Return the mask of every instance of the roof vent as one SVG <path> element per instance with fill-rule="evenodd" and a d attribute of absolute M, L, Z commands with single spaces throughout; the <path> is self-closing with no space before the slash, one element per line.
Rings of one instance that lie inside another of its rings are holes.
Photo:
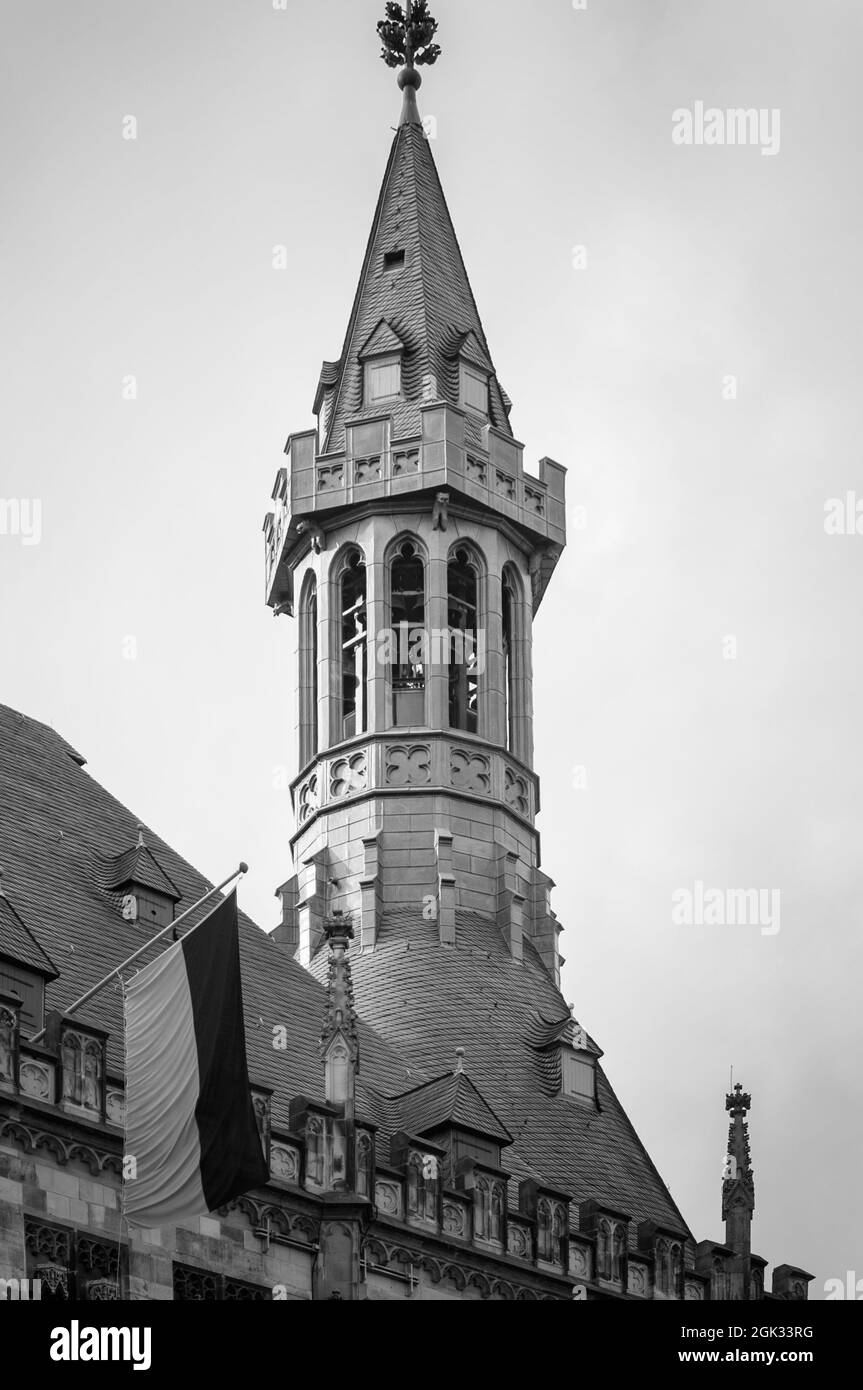
<path fill-rule="evenodd" d="M 393 274 L 398 274 L 404 269 L 406 258 L 406 253 L 404 249 L 392 249 L 384 254 L 383 263 L 384 270 Z"/>

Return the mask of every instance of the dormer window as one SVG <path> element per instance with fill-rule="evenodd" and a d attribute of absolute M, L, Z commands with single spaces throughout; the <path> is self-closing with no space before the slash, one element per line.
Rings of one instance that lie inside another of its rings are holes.
<path fill-rule="evenodd" d="M 595 1060 L 591 1054 L 564 1047 L 561 1051 L 562 1085 L 562 1094 L 590 1101 L 595 1101 Z"/>
<path fill-rule="evenodd" d="M 461 403 L 463 407 L 487 419 L 489 414 L 489 378 L 486 374 L 462 361 L 461 368 Z"/>
<path fill-rule="evenodd" d="M 137 842 L 133 848 L 121 854 L 111 862 L 105 887 L 118 895 L 121 915 L 128 922 L 139 923 L 161 929 L 170 925 L 174 918 L 175 904 L 181 900 L 181 893 L 144 841 L 143 827 L 139 827 Z"/>
<path fill-rule="evenodd" d="M 399 397 L 401 393 L 401 354 L 391 354 L 383 357 L 367 361 L 365 367 L 365 398 L 366 405 Z"/>

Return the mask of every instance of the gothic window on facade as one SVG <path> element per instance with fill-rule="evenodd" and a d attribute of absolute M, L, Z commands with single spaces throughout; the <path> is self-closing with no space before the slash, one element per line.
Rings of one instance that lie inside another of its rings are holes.
<path fill-rule="evenodd" d="M 537 1253 L 540 1260 L 550 1262 L 553 1258 L 553 1236 L 552 1232 L 553 1220 L 550 1200 L 540 1197 L 537 1208 Z"/>
<path fill-rule="evenodd" d="M 479 577 L 477 567 L 468 549 L 462 546 L 453 554 L 448 566 L 448 618 L 450 649 L 449 654 L 449 723 L 452 728 L 475 734 L 479 732 L 479 650 L 478 629 L 479 607 Z"/>
<path fill-rule="evenodd" d="M 5 1004 L 0 999 L 0 1084 L 14 1086 L 18 1079 L 18 1058 L 19 1027 L 16 1009 Z"/>
<path fill-rule="evenodd" d="M 299 658 L 300 768 L 304 766 L 315 757 L 318 747 L 318 622 L 316 581 L 311 576 L 303 589 L 300 607 Z"/>
<path fill-rule="evenodd" d="M 36 1218 L 25 1217 L 25 1239 L 28 1275 L 31 1281 L 39 1280 L 41 1301 L 119 1301 L 127 1288 L 128 1254 L 126 1244 L 92 1238 L 83 1233 L 42 1221 Z"/>
<path fill-rule="evenodd" d="M 392 725 L 398 728 L 425 725 L 426 643 L 425 618 L 425 569 L 422 557 L 410 540 L 400 546 L 391 563 L 390 576 L 391 626 L 394 651 L 390 669 L 392 700 Z"/>
<path fill-rule="evenodd" d="M 600 1278 L 611 1281 L 622 1281 L 624 1277 L 627 1236 L 625 1226 L 620 1222 L 613 1221 L 602 1217 L 597 1228 L 597 1273 Z"/>
<path fill-rule="evenodd" d="M 372 1162 L 373 1152 L 371 1135 L 361 1132 L 358 1136 L 356 1143 L 356 1188 L 359 1195 L 371 1198 Z"/>
<path fill-rule="evenodd" d="M 679 1242 L 660 1237 L 656 1240 L 655 1251 L 655 1280 L 656 1290 L 667 1297 L 679 1297 L 683 1263 L 683 1252 Z"/>
<path fill-rule="evenodd" d="M 489 412 L 489 380 L 486 374 L 462 362 L 461 369 L 461 403 L 463 407 L 488 419 Z"/>
<path fill-rule="evenodd" d="M 407 1208 L 408 1214 L 427 1221 L 435 1221 L 437 1217 L 437 1201 L 439 1177 L 439 1167 L 437 1158 L 431 1155 L 415 1152 L 410 1155 L 407 1165 Z"/>
<path fill-rule="evenodd" d="M 401 354 L 393 354 L 369 361 L 365 365 L 365 399 L 367 404 L 399 398 L 401 391 Z"/>
<path fill-rule="evenodd" d="M 349 560 L 340 580 L 341 609 L 341 738 L 348 739 L 367 731 L 368 724 L 367 700 L 368 674 L 368 647 L 366 585 L 366 568 L 360 552 L 355 552 Z"/>
<path fill-rule="evenodd" d="M 270 1301 L 273 1295 L 270 1289 L 229 1278 L 223 1275 L 175 1263 L 173 1267 L 173 1288 L 175 1301 Z"/>
<path fill-rule="evenodd" d="M 318 1187 L 322 1187 L 324 1180 L 324 1140 L 322 1122 L 316 1117 L 311 1117 L 308 1122 L 306 1136 L 306 1179 L 309 1184 Z"/>

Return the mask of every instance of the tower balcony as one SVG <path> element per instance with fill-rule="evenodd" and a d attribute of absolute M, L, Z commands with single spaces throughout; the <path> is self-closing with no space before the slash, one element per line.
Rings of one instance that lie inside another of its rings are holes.
<path fill-rule="evenodd" d="M 442 796 L 488 804 L 513 815 L 528 829 L 532 829 L 539 806 L 539 782 L 537 776 L 513 755 L 474 736 L 456 730 L 441 734 L 424 729 L 395 729 L 379 736 L 364 735 L 319 755 L 291 785 L 297 830 L 295 839 L 322 814 L 371 797 L 393 802 L 393 814 L 409 820 L 418 796 Z"/>
<path fill-rule="evenodd" d="M 565 469 L 551 459 L 542 458 L 536 478 L 523 470 L 523 445 L 452 404 L 432 403 L 421 410 L 422 429 L 419 437 L 394 439 L 392 416 L 357 419 L 347 425 L 343 452 L 318 455 L 316 430 L 290 436 L 286 448 L 289 465 L 279 471 L 273 493 L 274 510 L 265 518 L 266 602 L 276 610 L 293 611 L 291 571 L 296 552 L 307 543 L 307 532 L 323 529 L 347 510 L 369 504 L 391 506 L 401 498 L 414 500 L 417 493 L 447 493 L 450 501 L 471 502 L 520 531 L 542 558 L 537 566 L 538 603 L 566 541 L 565 502 Z"/>

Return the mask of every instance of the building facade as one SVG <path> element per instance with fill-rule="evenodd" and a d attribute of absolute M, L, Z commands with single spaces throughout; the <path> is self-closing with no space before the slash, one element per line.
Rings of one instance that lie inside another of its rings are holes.
<path fill-rule="evenodd" d="M 0 706 L 0 863 L 0 1287 L 9 1295 L 69 1300 L 673 1300 L 806 1298 L 809 1274 L 788 1264 L 776 1267 L 767 1293 L 764 1260 L 751 1252 L 754 1189 L 747 1130 L 749 1099 L 738 1086 L 726 1101 L 731 1123 L 722 1189 L 723 1241 L 696 1241 L 616 1098 L 601 1062 L 602 1053 L 561 996 L 559 933 L 536 826 L 541 791 L 533 759 L 533 623 L 565 543 L 565 469 L 547 457 L 526 471 L 418 110 L 419 67 L 435 58 L 434 22 L 420 2 L 381 26 L 386 61 L 397 67 L 403 102 L 340 358 L 323 363 L 314 400 L 316 428 L 291 435 L 265 524 L 267 603 L 294 623 L 298 688 L 296 822 L 278 929 L 270 936 L 242 917 L 241 956 L 250 1076 L 269 1182 L 191 1225 L 148 1231 L 123 1218 L 122 1186 L 134 1180 L 134 1156 L 124 1152 L 122 980 L 77 1012 L 68 1005 L 200 899 L 211 885 L 86 774 L 84 759 L 49 728 Z"/>

